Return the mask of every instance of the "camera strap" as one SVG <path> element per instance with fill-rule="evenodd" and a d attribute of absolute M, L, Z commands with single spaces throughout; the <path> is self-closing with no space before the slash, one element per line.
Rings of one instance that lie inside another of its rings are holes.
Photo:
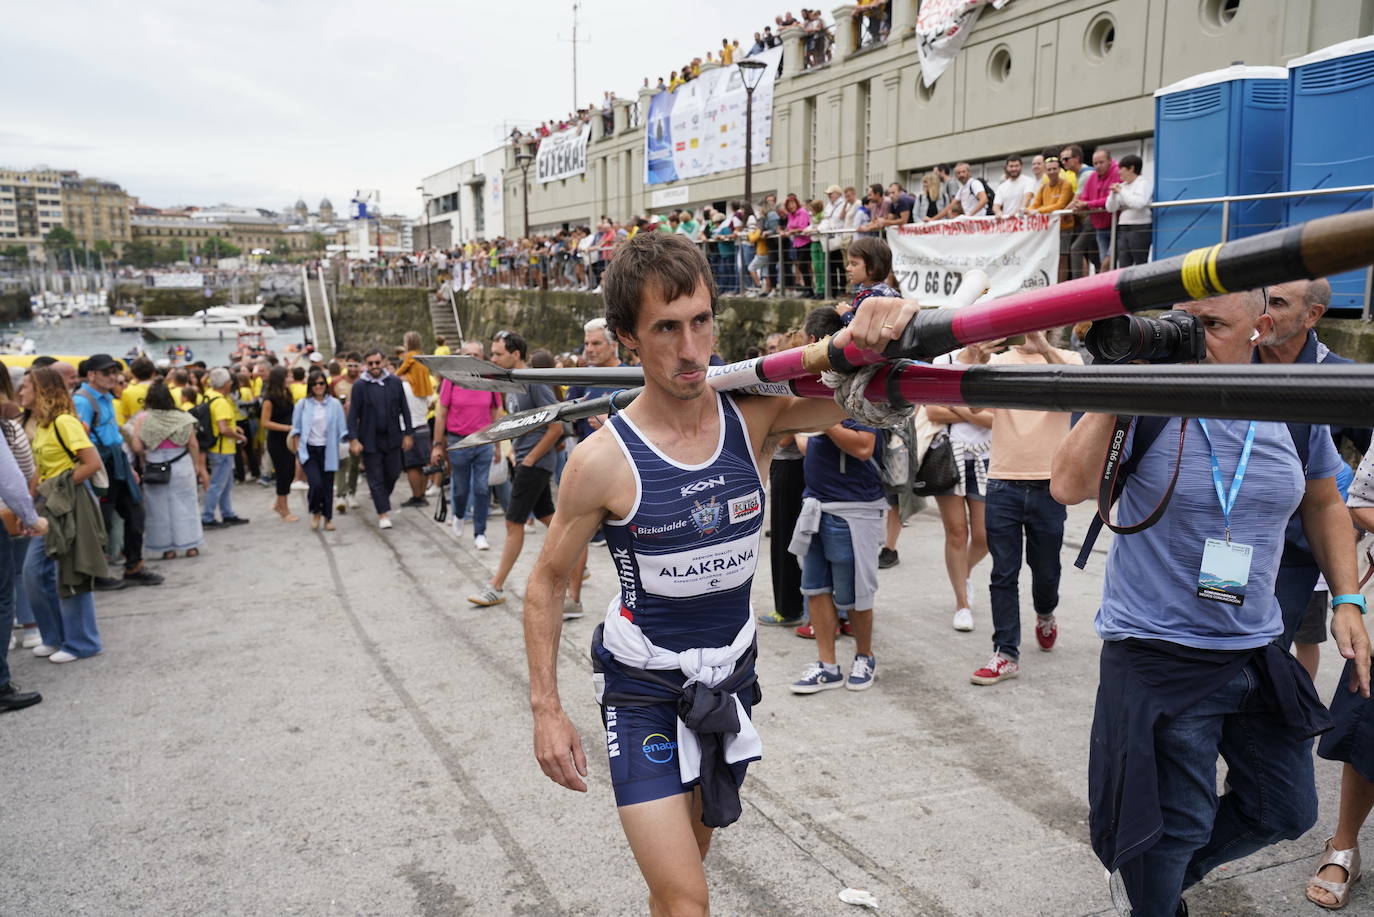
<path fill-rule="evenodd" d="M 1110 520 L 1110 511 L 1124 487 L 1125 481 L 1163 428 L 1161 424 L 1146 432 L 1141 442 L 1133 443 L 1131 458 L 1123 460 L 1126 444 L 1131 438 L 1132 425 L 1138 420 L 1134 417 L 1118 415 L 1104 460 L 1098 495 L 1098 512 L 1091 521 L 1080 551 L 1074 563 L 1077 568 L 1084 569 L 1096 540 L 1104 525 L 1117 534 L 1135 534 L 1156 524 L 1167 508 L 1178 479 L 1188 423 L 1186 418 L 1180 418 L 1178 442 L 1173 471 L 1168 485 L 1158 504 L 1142 521 L 1129 525 L 1115 525 Z M 1156 422 L 1167 420 L 1159 417 Z"/>

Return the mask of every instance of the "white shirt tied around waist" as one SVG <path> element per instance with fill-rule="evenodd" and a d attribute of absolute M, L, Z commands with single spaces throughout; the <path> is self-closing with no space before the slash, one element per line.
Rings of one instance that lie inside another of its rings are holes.
<path fill-rule="evenodd" d="M 737 662 L 752 646 L 757 630 L 752 611 L 730 645 L 710 648 L 695 648 L 679 652 L 663 649 L 652 643 L 639 626 L 621 613 L 622 605 L 618 592 L 609 603 L 602 631 L 602 644 L 618 662 L 629 667 L 663 671 L 679 670 L 687 677 L 684 686 L 699 682 L 711 689 L 732 675 Z M 725 739 L 725 761 L 732 764 L 761 757 L 761 740 L 738 696 L 732 693 L 741 730 Z M 676 722 L 680 773 L 683 784 L 692 783 L 700 777 L 701 748 L 697 735 L 679 717 Z"/>

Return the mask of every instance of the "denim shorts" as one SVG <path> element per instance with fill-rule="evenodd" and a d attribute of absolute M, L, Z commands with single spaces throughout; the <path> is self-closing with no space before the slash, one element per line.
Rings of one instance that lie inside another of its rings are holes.
<path fill-rule="evenodd" d="M 755 254 L 748 265 L 749 272 L 760 272 L 766 269 L 770 264 L 768 256 L 764 255 Z"/>
<path fill-rule="evenodd" d="M 842 517 L 822 512 L 819 530 L 812 538 L 810 547 L 802 562 L 801 591 L 803 595 L 832 594 L 834 603 L 839 610 L 853 610 L 855 603 L 855 557 L 848 523 Z"/>

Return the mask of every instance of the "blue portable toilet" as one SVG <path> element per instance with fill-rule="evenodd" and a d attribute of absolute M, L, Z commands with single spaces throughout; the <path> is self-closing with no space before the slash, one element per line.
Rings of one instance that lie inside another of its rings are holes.
<path fill-rule="evenodd" d="M 1281 191 L 1285 177 L 1288 89 L 1286 71 L 1283 67 L 1238 65 L 1194 76 L 1155 91 L 1155 202 Z M 1155 209 L 1153 215 L 1155 260 L 1222 241 L 1223 206 L 1215 204 Z M 1227 238 L 1234 239 L 1279 227 L 1285 216 L 1284 201 L 1237 202 L 1230 206 Z"/>
<path fill-rule="evenodd" d="M 1343 42 L 1289 62 L 1289 130 L 1288 189 L 1292 191 L 1374 184 L 1374 35 Z M 1289 224 L 1374 206 L 1370 192 L 1293 198 L 1287 200 Z M 1365 304 L 1367 269 L 1330 277 L 1333 292 L 1331 310 L 1361 310 Z"/>

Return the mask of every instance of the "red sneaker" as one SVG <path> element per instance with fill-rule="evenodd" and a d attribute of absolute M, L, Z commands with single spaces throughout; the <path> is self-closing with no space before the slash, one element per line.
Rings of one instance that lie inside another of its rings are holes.
<path fill-rule="evenodd" d="M 839 630 L 839 634 L 846 637 L 853 637 L 853 631 L 850 622 L 845 621 L 840 624 Z"/>
<path fill-rule="evenodd" d="M 978 685 L 992 685 L 1001 681 L 1018 677 L 1019 673 L 1019 663 L 995 652 L 984 666 L 975 671 L 971 677 L 971 683 Z"/>
<path fill-rule="evenodd" d="M 1038 643 L 1042 651 L 1050 651 L 1054 648 L 1057 638 L 1057 624 L 1053 614 L 1045 616 L 1038 616 L 1035 629 Z"/>
<path fill-rule="evenodd" d="M 797 626 L 795 629 L 795 634 L 799 637 L 805 639 L 814 639 L 815 637 L 812 626 L 808 623 Z"/>

